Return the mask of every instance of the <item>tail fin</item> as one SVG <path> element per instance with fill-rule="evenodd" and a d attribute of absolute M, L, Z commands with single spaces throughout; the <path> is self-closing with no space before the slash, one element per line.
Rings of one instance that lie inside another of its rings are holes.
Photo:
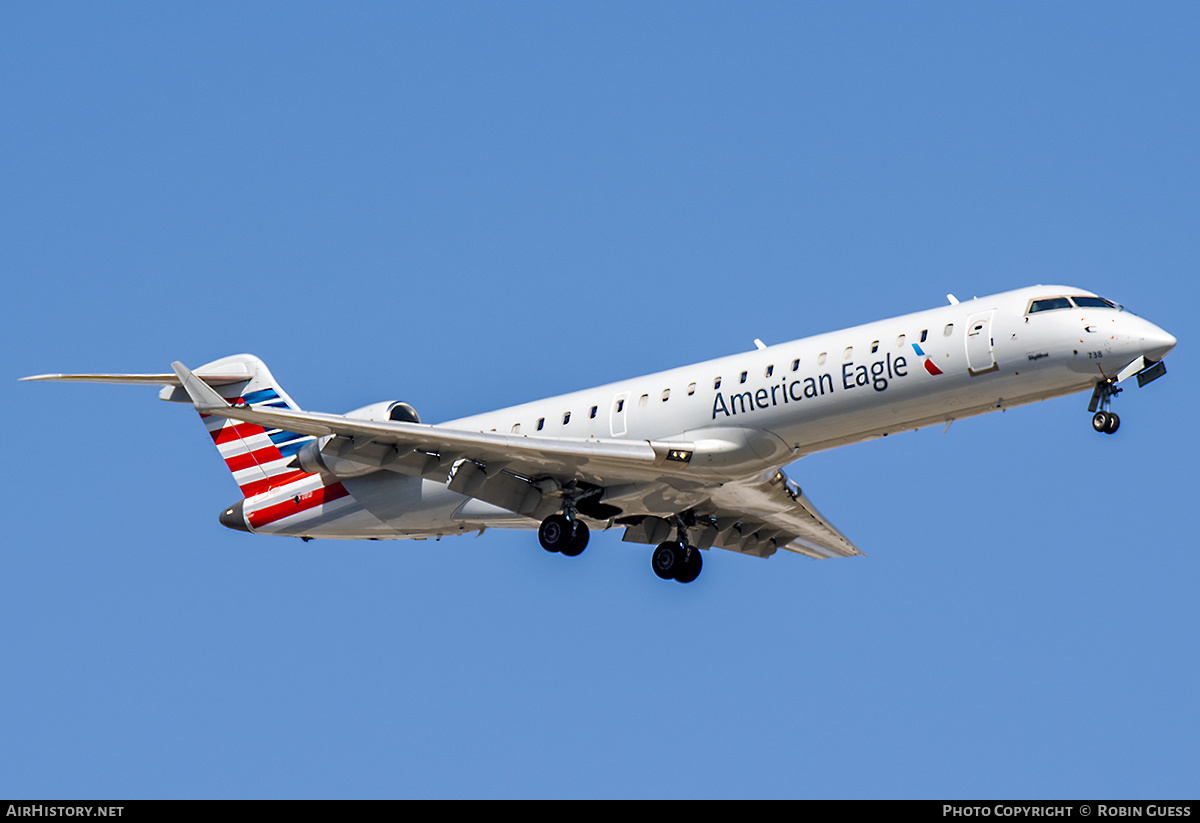
<path fill-rule="evenodd" d="M 201 414 L 202 420 L 244 496 L 248 498 L 307 476 L 307 472 L 289 466 L 298 450 L 313 437 L 215 416 Z M 246 374 L 246 379 L 212 387 L 230 403 L 243 403 L 256 407 L 299 409 L 289 396 L 280 388 L 264 363 L 254 355 L 240 354 L 214 361 L 195 370 L 196 376 L 204 378 L 208 375 Z M 159 395 L 163 400 L 191 403 L 186 391 L 180 386 L 166 386 Z"/>

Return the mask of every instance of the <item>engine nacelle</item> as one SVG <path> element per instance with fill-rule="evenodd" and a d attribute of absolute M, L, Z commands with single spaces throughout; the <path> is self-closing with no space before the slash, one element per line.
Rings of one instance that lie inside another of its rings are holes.
<path fill-rule="evenodd" d="M 379 452 L 387 450 L 382 446 L 371 444 L 357 453 L 347 450 L 351 445 L 346 439 L 328 435 L 306 443 L 297 453 L 298 466 L 306 472 L 330 474 L 340 478 L 362 476 L 379 470 Z M 387 421 L 420 423 L 420 417 L 410 404 L 399 401 L 383 401 L 346 413 L 346 417 L 377 422 Z"/>
<path fill-rule="evenodd" d="M 346 413 L 345 417 L 381 422 L 387 421 L 421 423 L 419 416 L 410 404 L 399 401 L 381 401 Z"/>
<path fill-rule="evenodd" d="M 339 478 L 360 476 L 379 470 L 378 464 L 361 462 L 352 458 L 342 457 L 333 452 L 339 439 L 330 434 L 308 442 L 297 451 L 296 462 L 304 472 L 329 474 Z M 328 445 L 330 450 L 326 451 Z"/>

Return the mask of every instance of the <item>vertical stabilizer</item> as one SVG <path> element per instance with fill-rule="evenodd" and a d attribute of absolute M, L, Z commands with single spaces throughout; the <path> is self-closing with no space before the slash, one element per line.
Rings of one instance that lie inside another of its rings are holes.
<path fill-rule="evenodd" d="M 289 466 L 299 449 L 313 437 L 201 413 L 203 422 L 244 496 L 248 498 L 307 476 L 307 472 Z M 300 409 L 277 384 L 266 365 L 254 355 L 241 354 L 220 359 L 196 369 L 195 374 L 202 378 L 207 374 L 247 374 L 247 380 L 211 387 L 231 404 L 245 404 L 257 408 L 277 408 L 295 410 Z M 182 387 L 166 387 L 160 396 L 166 400 L 191 402 Z"/>

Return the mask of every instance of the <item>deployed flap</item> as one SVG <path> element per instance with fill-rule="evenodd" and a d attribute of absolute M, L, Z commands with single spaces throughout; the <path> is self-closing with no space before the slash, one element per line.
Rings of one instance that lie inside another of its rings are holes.
<path fill-rule="evenodd" d="M 745 482 L 728 482 L 714 489 L 704 512 L 716 519 L 719 530 L 712 544 L 718 547 L 766 557 L 781 547 L 818 559 L 859 555 L 861 551 L 819 513 L 810 500 L 781 470 L 764 479 Z"/>

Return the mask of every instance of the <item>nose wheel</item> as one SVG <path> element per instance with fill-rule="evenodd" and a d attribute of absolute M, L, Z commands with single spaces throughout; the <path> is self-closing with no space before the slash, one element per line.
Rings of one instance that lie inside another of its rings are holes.
<path fill-rule="evenodd" d="M 1120 424 L 1120 418 L 1116 413 L 1105 411 L 1097 411 L 1093 417 L 1092 424 L 1095 431 L 1106 434 L 1112 434 L 1116 432 Z"/>
<path fill-rule="evenodd" d="M 1115 380 L 1109 379 L 1097 383 L 1087 410 L 1094 412 L 1092 422 L 1093 428 L 1096 432 L 1110 435 L 1116 432 L 1120 425 L 1120 417 L 1114 412 L 1110 411 L 1111 399 L 1123 389 L 1115 386 Z"/>

